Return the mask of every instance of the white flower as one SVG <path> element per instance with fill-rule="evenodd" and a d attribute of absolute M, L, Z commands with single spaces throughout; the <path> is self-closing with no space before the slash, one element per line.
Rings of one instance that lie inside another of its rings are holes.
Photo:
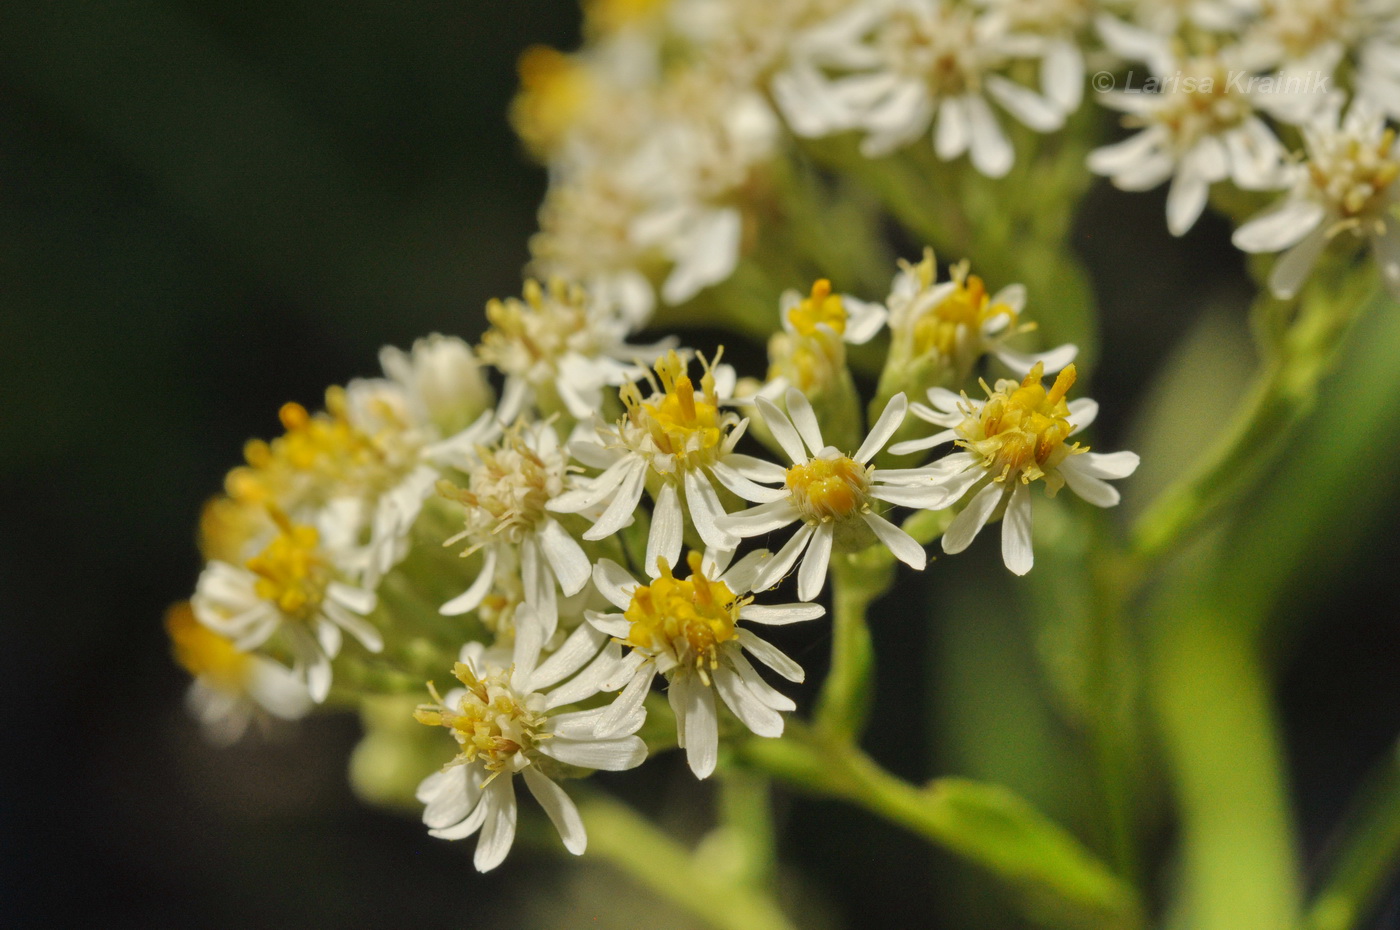
<path fill-rule="evenodd" d="M 970 495 L 969 501 L 944 532 L 942 547 L 949 555 L 963 551 L 998 510 L 1004 508 L 1002 535 L 1003 560 L 1010 571 L 1022 576 L 1032 568 L 1030 484 L 1041 479 L 1052 498 L 1064 484 L 1095 507 L 1116 506 L 1120 494 L 1104 480 L 1129 477 L 1139 464 L 1138 456 L 1131 452 L 1100 454 L 1064 441 L 1093 423 L 1099 406 L 1089 399 L 1066 403 L 1064 396 L 1077 377 L 1073 364 L 1062 371 L 1048 393 L 1042 385 L 1043 369 L 1038 365 L 1020 382 L 1000 380 L 985 402 L 936 388 L 928 391 L 932 408 L 915 405 L 915 416 L 948 428 L 930 438 L 897 444 L 890 450 L 902 455 L 953 440 L 966 451 L 954 452 L 929 467 L 938 473 L 932 485 L 945 493 L 943 507 Z"/>
<path fill-rule="evenodd" d="M 689 557 L 690 578 L 677 579 L 664 557 L 653 565 L 650 584 L 641 584 L 618 564 L 604 558 L 594 569 L 595 587 L 623 613 L 586 612 L 589 623 L 631 648 L 610 674 L 603 690 L 623 690 L 597 722 L 598 737 L 605 738 L 621 732 L 638 713 L 657 673 L 668 678 L 668 698 L 677 720 L 679 745 L 686 750 L 688 764 L 698 778 L 708 777 L 717 765 L 718 725 L 715 693 L 743 724 L 760 737 L 779 737 L 785 726 L 780 712 L 796 709 L 794 703 L 766 683 L 749 662 L 746 653 L 790 681 L 801 682 L 805 674 L 793 660 L 749 630 L 738 626 L 740 619 L 762 624 L 784 624 L 821 617 L 824 608 L 811 604 L 762 606 L 751 603 L 755 572 L 768 553 L 759 550 L 730 567 L 692 551 Z"/>
<path fill-rule="evenodd" d="M 194 678 L 186 696 L 187 706 L 200 723 L 206 736 L 215 744 L 228 745 L 238 740 L 252 723 L 265 713 L 286 720 L 299 719 L 310 710 L 312 702 L 305 686 L 291 671 L 266 657 L 238 650 L 231 641 L 198 622 L 189 604 L 182 601 L 166 614 L 166 626 L 177 660 Z"/>
<path fill-rule="evenodd" d="M 927 249 L 918 265 L 901 261 L 901 270 L 895 277 L 888 300 L 892 338 L 890 372 L 916 364 L 927 379 L 938 386 L 955 387 L 965 383 L 983 357 L 989 353 L 1021 377 L 1039 362 L 1047 371 L 1056 372 L 1074 360 L 1078 348 L 1070 343 L 1041 353 L 1025 353 L 1011 349 L 1007 342 L 1034 329 L 1034 324 L 1020 322 L 1027 298 L 1025 286 L 1012 283 L 989 295 L 981 277 L 971 274 L 966 260 L 950 268 L 950 280 L 939 283 L 932 249 Z"/>
<path fill-rule="evenodd" d="M 659 349 L 628 344 L 625 340 L 633 325 L 631 321 L 587 293 L 583 288 L 555 279 L 545 287 L 530 279 L 524 285 L 522 299 L 491 300 L 485 310 L 492 327 L 484 334 L 479 354 L 507 376 L 497 415 L 501 422 L 510 423 L 531 403 L 546 414 L 565 410 L 577 420 L 588 417 L 601 406 L 603 386 L 623 384 L 640 375 L 635 359 L 654 357 Z"/>
<path fill-rule="evenodd" d="M 409 353 L 390 345 L 382 348 L 379 356 L 381 365 L 389 380 L 401 387 L 413 422 L 434 425 L 438 437 L 452 436 L 467 428 L 485 411 L 494 405 L 494 394 L 482 373 L 480 364 L 470 346 L 459 338 L 433 334 L 415 341 Z"/>
<path fill-rule="evenodd" d="M 1119 189 L 1130 191 L 1148 190 L 1171 178 L 1166 207 L 1168 229 L 1177 237 L 1189 231 L 1205 208 L 1211 184 L 1229 178 L 1241 188 L 1255 190 L 1282 186 L 1285 151 L 1258 112 L 1266 109 L 1277 117 L 1294 108 L 1289 95 L 1257 92 L 1236 46 L 1211 54 L 1179 59 L 1169 39 L 1143 32 L 1104 16 L 1099 27 L 1107 45 L 1124 56 L 1146 61 L 1153 72 L 1157 93 L 1144 87 L 1098 95 L 1104 105 L 1126 112 L 1125 124 L 1142 128 L 1140 132 L 1120 142 L 1093 150 L 1086 160 L 1091 171 L 1108 176 Z"/>
<path fill-rule="evenodd" d="M 1085 65 L 1082 44 L 1096 5 L 1092 0 L 976 0 L 977 4 L 987 9 L 989 15 L 1004 22 L 1003 30 L 1021 36 L 1036 49 L 1040 61 L 1039 78 L 1043 93 L 1060 111 L 1067 115 L 1077 110 L 1081 104 L 1085 79 Z"/>
<path fill-rule="evenodd" d="M 961 5 L 937 0 L 887 0 L 862 3 L 801 35 L 793 49 L 794 64 L 773 79 L 773 93 L 790 125 L 800 135 L 821 136 L 853 128 L 867 133 L 860 150 L 868 157 L 880 157 L 909 143 L 932 127 L 936 155 L 947 161 L 969 152 L 974 166 L 987 177 L 1004 177 L 1014 161 L 1014 151 L 988 103 L 989 96 L 1029 128 L 1043 133 L 1060 129 L 1066 113 L 1056 104 L 1000 73 L 1016 59 L 1037 57 L 1043 49 L 1034 38 L 1008 32 L 1005 18 L 979 14 Z M 824 75 L 823 69 L 841 72 L 836 78 Z"/>
<path fill-rule="evenodd" d="M 591 769 L 618 771 L 640 766 L 646 755 L 645 744 L 633 734 L 645 720 L 642 711 L 617 722 L 612 735 L 599 739 L 593 732 L 607 708 L 559 713 L 558 709 L 596 694 L 601 675 L 616 664 L 616 656 L 603 649 L 605 636 L 585 623 L 551 657 L 538 667 L 518 661 L 509 669 L 482 660 L 482 651 L 471 652 L 452 670 L 463 686 L 442 697 L 429 685 L 435 703 L 420 706 L 414 716 L 422 723 L 447 727 L 462 749 L 455 759 L 419 784 L 416 797 L 426 805 L 422 819 L 434 837 L 455 840 L 480 832 L 473 865 L 483 873 L 501 864 L 513 843 L 517 812 L 513 776 L 519 773 L 556 828 L 569 852 L 582 854 L 588 841 L 580 815 L 566 793 L 545 771 L 555 762 Z"/>
<path fill-rule="evenodd" d="M 785 290 L 780 297 L 779 306 L 782 329 L 770 338 L 768 348 L 770 363 L 767 381 L 757 393 L 772 399 L 780 397 L 790 385 L 814 396 L 849 380 L 845 345 L 863 345 L 875 337 L 885 325 L 889 313 L 881 304 L 859 300 L 849 295 L 832 293 L 830 280 L 819 279 L 813 283 L 809 296 L 804 297 L 796 290 Z M 750 402 L 753 395 L 748 395 L 743 402 Z"/>
<path fill-rule="evenodd" d="M 278 633 L 293 658 L 293 669 L 305 683 L 313 700 L 319 703 L 327 697 L 332 677 L 331 662 L 340 652 L 343 631 L 351 634 L 371 653 L 383 649 L 379 631 L 364 618 L 376 607 L 375 593 L 344 583 L 328 553 L 320 546 L 320 535 L 314 527 L 293 523 L 275 512 L 279 532 L 262 552 L 240 566 L 216 560 L 209 562 L 199 579 L 192 604 L 196 618 L 208 628 L 231 639 L 235 648 L 244 652 L 258 648 Z"/>
<path fill-rule="evenodd" d="M 1400 218 L 1393 212 L 1400 201 L 1400 146 L 1394 129 L 1386 126 L 1384 118 L 1360 97 L 1353 102 L 1344 119 L 1336 108 L 1303 128 L 1307 159 L 1297 167 L 1293 188 L 1282 202 L 1238 227 L 1232 241 L 1245 252 L 1283 252 L 1275 262 L 1269 278 L 1270 289 L 1281 298 L 1294 297 L 1328 243 L 1345 233 L 1368 241 L 1387 288 L 1400 300 Z"/>
<path fill-rule="evenodd" d="M 725 514 L 713 484 L 715 480 L 732 488 L 735 474 L 740 481 L 762 463 L 733 451 L 748 422 L 722 406 L 729 401 L 736 379 L 732 368 L 701 359 L 704 369 L 699 392 L 686 372 L 688 366 L 674 350 L 655 363 L 658 380 L 651 380 L 652 394 L 644 399 L 634 384 L 625 386 L 620 393 L 627 412 L 614 427 L 597 427 L 598 442 L 573 442 L 570 450 L 583 464 L 603 469 L 598 476 L 577 481 L 576 488 L 549 502 L 548 509 L 565 513 L 590 513 L 603 506 L 592 527 L 582 535 L 585 540 L 601 540 L 631 524 L 649 476 L 659 479 L 646 556 L 650 565 L 663 556 L 670 565 L 680 558 L 686 512 L 705 544 L 716 549 L 732 548 L 738 543 L 718 528 L 717 519 Z"/>
<path fill-rule="evenodd" d="M 556 585 L 567 598 L 579 592 L 588 582 L 592 565 L 579 544 L 545 508 L 564 492 L 568 460 L 551 423 L 525 424 L 517 421 L 495 448 L 478 447 L 472 464 L 463 468 L 469 477 L 466 489 L 444 481 L 439 484 L 440 493 L 464 505 L 465 529 L 443 542 L 446 546 L 465 540 L 468 544 L 463 557 L 484 549 L 484 561 L 476 578 L 466 591 L 441 606 L 442 614 L 453 617 L 477 609 L 498 580 L 498 572 L 519 571 L 524 602 L 541 625 L 540 636 L 544 641 L 554 634 L 558 618 Z"/>
<path fill-rule="evenodd" d="M 793 464 L 788 469 L 769 462 L 757 481 L 779 485 L 771 488 L 750 481 L 731 487 L 737 494 L 760 505 L 725 517 L 720 526 L 738 537 L 752 537 L 798 523 L 803 524 L 783 548 L 760 569 L 754 588 L 761 589 L 777 584 L 805 554 L 798 575 L 798 597 L 805 601 L 816 599 L 824 584 L 834 543 L 846 541 L 855 530 L 854 545 L 863 545 L 868 540 L 867 527 L 896 557 L 918 571 L 926 565 L 926 553 L 917 541 L 873 510 L 874 502 L 922 508 L 942 498 L 941 493 L 932 494 L 910 485 L 933 478 L 919 469 L 887 471 L 869 464 L 902 423 L 907 406 L 903 393 L 892 398 L 858 451 L 851 457 L 824 443 L 814 410 L 801 392 L 790 388 L 786 393 L 787 415 L 765 398 L 756 401 L 764 421 Z"/>

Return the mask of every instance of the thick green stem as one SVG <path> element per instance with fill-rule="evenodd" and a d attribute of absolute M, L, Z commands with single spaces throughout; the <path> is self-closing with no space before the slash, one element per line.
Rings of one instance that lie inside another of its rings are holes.
<path fill-rule="evenodd" d="M 873 546 L 854 556 L 836 553 L 831 562 L 833 594 L 832 655 L 830 671 L 823 687 L 816 715 L 817 725 L 832 736 L 852 741 L 858 738 L 868 714 L 873 697 L 874 650 L 865 615 L 869 604 L 887 588 L 892 571 L 888 550 L 878 546 Z"/>
<path fill-rule="evenodd" d="M 1142 926 L 1142 914 L 1133 891 L 1071 835 L 1018 796 L 1003 788 L 960 779 L 938 779 L 921 788 L 890 774 L 852 744 L 793 721 L 788 736 L 780 740 L 753 739 L 744 745 L 743 754 L 748 763 L 813 794 L 843 799 L 993 871 L 1030 895 L 1031 910 L 1064 926 L 1134 928 Z"/>
<path fill-rule="evenodd" d="M 773 900 L 751 885 L 733 882 L 701 866 L 694 855 L 627 806 L 596 793 L 580 794 L 578 806 L 590 838 L 587 855 L 607 860 L 658 895 L 721 930 L 795 930 Z"/>
<path fill-rule="evenodd" d="M 1240 615 L 1242 610 L 1198 596 L 1190 585 L 1179 585 L 1155 615 L 1157 633 L 1149 661 L 1151 689 L 1181 823 L 1181 925 L 1196 930 L 1277 930 L 1297 925 L 1300 901 L 1299 876 L 1291 812 L 1288 805 L 1280 744 L 1265 668 L 1254 633 L 1256 625 Z"/>

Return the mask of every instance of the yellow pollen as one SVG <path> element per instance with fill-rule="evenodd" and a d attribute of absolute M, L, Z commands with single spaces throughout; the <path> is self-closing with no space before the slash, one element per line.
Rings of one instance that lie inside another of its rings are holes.
<path fill-rule="evenodd" d="M 524 141 L 539 154 L 546 155 L 555 149 L 578 122 L 596 91 L 593 80 L 586 68 L 569 55 L 547 46 L 536 45 L 525 49 L 518 62 L 521 91 L 512 103 L 511 111 L 512 123 Z"/>
<path fill-rule="evenodd" d="M 427 686 L 435 703 L 420 705 L 414 712 L 414 718 L 424 725 L 447 727 L 459 744 L 460 752 L 454 763 L 482 762 L 493 776 L 510 767 L 512 757 L 520 752 L 532 750 L 539 741 L 548 738 L 548 734 L 539 732 L 545 721 L 543 714 L 524 705 L 509 683 L 509 671 L 498 671 L 479 677 L 468 664 L 457 662 L 452 672 L 466 689 L 456 707 L 447 706 L 431 681 Z"/>
<path fill-rule="evenodd" d="M 275 604 L 282 613 L 297 619 L 308 619 L 319 608 L 330 580 L 328 564 L 319 551 L 319 534 L 315 527 L 291 523 L 280 511 L 273 511 L 272 515 L 281 531 L 260 554 L 246 561 L 246 567 L 258 576 L 254 590 L 258 596 Z"/>
<path fill-rule="evenodd" d="M 727 429 L 719 408 L 712 368 L 719 360 L 722 348 L 712 361 L 701 360 L 704 370 L 698 395 L 693 382 L 686 372 L 686 365 L 673 349 L 655 363 L 660 397 L 643 402 L 635 385 L 627 385 L 619 392 L 633 425 L 646 429 L 659 452 L 693 460 L 707 457 L 720 447 Z"/>
<path fill-rule="evenodd" d="M 245 693 L 251 669 L 251 659 L 249 655 L 236 649 L 231 640 L 209 629 L 198 622 L 188 602 L 180 602 L 170 608 L 165 615 L 165 627 L 171 641 L 176 661 L 191 675 L 222 692 L 238 695 Z"/>
<path fill-rule="evenodd" d="M 787 316 L 789 322 L 797 333 L 806 336 L 812 336 L 823 323 L 840 336 L 845 333 L 847 321 L 847 314 L 841 295 L 832 293 L 831 281 L 819 278 L 812 286 L 810 295 L 788 311 Z"/>
<path fill-rule="evenodd" d="M 987 323 L 998 316 L 1005 316 L 1011 328 L 1017 324 L 1017 312 L 1005 303 L 992 303 L 982 279 L 976 275 L 969 275 L 965 261 L 952 269 L 955 288 L 943 301 L 920 316 L 914 324 L 914 343 L 916 354 L 935 352 L 945 356 L 953 355 L 961 341 L 967 339 L 969 334 L 979 334 Z"/>
<path fill-rule="evenodd" d="M 842 456 L 833 459 L 817 458 L 803 464 L 795 464 L 787 470 L 785 482 L 799 510 L 806 518 L 823 522 L 843 519 L 868 509 L 869 469 L 848 457 Z"/>
<path fill-rule="evenodd" d="M 979 417 L 969 416 L 957 429 L 963 437 L 959 444 L 981 455 L 997 482 L 1019 477 L 1024 484 L 1045 477 L 1053 493 L 1063 482 L 1057 475 L 1050 482 L 1048 472 L 1067 456 L 1088 451 L 1077 443 L 1066 446 L 1065 441 L 1073 429 L 1065 396 L 1077 378 L 1073 364 L 1062 370 L 1048 392 L 1042 385 L 1044 363 L 1037 363 L 1018 387 L 1011 387 L 1015 382 L 1001 382 L 997 391 L 988 391 L 989 398 Z"/>
<path fill-rule="evenodd" d="M 692 552 L 687 556 L 691 575 L 687 580 L 676 579 L 664 558 L 658 558 L 659 577 L 649 585 L 637 588 L 624 615 L 632 626 L 625 643 L 649 655 L 670 648 L 675 652 L 682 664 L 694 667 L 706 685 L 710 684 L 709 672 L 718 667 L 718 648 L 737 637 L 736 623 L 740 608 L 750 599 L 737 597 L 724 581 L 707 579 L 702 570 L 700 553 Z"/>

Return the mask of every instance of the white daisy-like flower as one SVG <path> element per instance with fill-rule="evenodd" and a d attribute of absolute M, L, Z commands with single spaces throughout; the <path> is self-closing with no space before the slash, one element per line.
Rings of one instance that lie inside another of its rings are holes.
<path fill-rule="evenodd" d="M 950 279 L 939 283 L 932 249 L 926 249 L 922 260 L 916 264 L 901 261 L 901 270 L 895 277 L 888 300 L 892 341 L 888 371 L 893 373 L 917 366 L 925 383 L 952 388 L 966 383 L 983 357 L 990 354 L 1021 377 L 1039 362 L 1047 371 L 1056 372 L 1074 360 L 1078 348 L 1069 343 L 1041 353 L 1027 353 L 1009 348 L 1010 340 L 1035 329 L 1035 324 L 1021 321 L 1028 293 L 1022 284 L 1010 284 L 989 295 L 982 278 L 970 273 L 966 260 L 950 268 Z"/>
<path fill-rule="evenodd" d="M 1153 74 L 1157 92 L 1144 88 L 1099 93 L 1100 103 L 1125 113 L 1124 124 L 1142 130 L 1122 141 L 1093 150 L 1086 160 L 1091 171 L 1108 176 L 1116 187 L 1128 191 L 1149 190 L 1170 179 L 1166 208 L 1168 230 L 1177 237 L 1193 227 L 1206 205 L 1211 184 L 1229 178 L 1242 189 L 1259 190 L 1283 186 L 1286 151 L 1259 113 L 1267 112 L 1279 119 L 1297 113 L 1296 99 L 1286 94 L 1257 92 L 1238 46 L 1199 56 L 1180 58 L 1170 39 L 1141 31 L 1108 17 L 1100 17 L 1100 31 L 1108 47 L 1127 58 L 1146 61 Z"/>
<path fill-rule="evenodd" d="M 553 512 L 590 514 L 602 508 L 591 528 L 582 535 L 585 540 L 601 540 L 631 524 L 649 477 L 658 481 L 646 556 L 650 565 L 660 556 L 673 565 L 681 556 L 686 512 L 700 537 L 713 549 L 732 549 L 738 544 L 716 522 L 725 514 L 713 482 L 735 489 L 765 471 L 763 462 L 733 451 L 748 421 L 725 407 L 732 395 L 736 378 L 732 368 L 700 358 L 704 369 L 698 393 L 680 356 L 674 350 L 656 362 L 651 395 L 644 399 L 635 385 L 629 384 L 619 392 L 627 413 L 612 427 L 597 426 L 597 442 L 576 441 L 569 448 L 578 461 L 603 470 L 595 477 L 577 480 L 575 488 L 546 505 Z"/>
<path fill-rule="evenodd" d="M 714 771 L 718 754 L 718 721 L 715 694 L 751 732 L 764 737 L 779 737 L 785 728 L 781 712 L 795 710 L 795 704 L 763 680 L 748 660 L 752 657 L 790 681 L 801 682 L 805 675 L 796 662 L 737 622 L 743 620 L 760 624 L 786 624 L 821 617 L 825 609 L 815 604 L 759 605 L 752 603 L 755 573 L 768 554 L 765 550 L 752 553 L 733 565 L 692 551 L 688 557 L 689 578 L 677 578 L 663 557 L 651 569 L 651 582 L 643 585 L 621 566 L 604 558 L 594 568 L 594 586 L 622 613 L 587 612 L 588 623 L 630 648 L 610 674 L 603 690 L 622 690 L 619 696 L 597 720 L 599 738 L 611 737 L 625 730 L 639 713 L 656 674 L 667 678 L 669 701 L 677 720 L 679 745 L 686 751 L 688 764 L 697 777 L 706 778 Z"/>
<path fill-rule="evenodd" d="M 1003 20 L 1002 31 L 1024 37 L 1035 46 L 1039 60 L 1039 80 L 1044 96 L 1066 115 L 1077 111 L 1082 101 L 1085 78 L 1085 63 L 1082 48 L 1084 38 L 1098 7 L 1098 0 L 975 0 L 992 17 Z"/>
<path fill-rule="evenodd" d="M 480 649 L 470 650 L 452 671 L 463 686 L 441 697 L 430 683 L 434 703 L 420 706 L 414 715 L 421 723 L 448 728 L 461 747 L 458 756 L 419 785 L 416 798 L 426 805 L 422 819 L 434 837 L 456 841 L 480 832 L 473 865 L 483 873 L 501 864 L 513 844 L 517 814 L 513 776 L 520 773 L 571 853 L 580 855 L 586 847 L 587 835 L 576 806 L 548 772 L 556 763 L 596 770 L 620 771 L 640 766 L 647 754 L 644 742 L 634 735 L 646 718 L 641 711 L 616 722 L 611 735 L 599 739 L 594 730 L 607 708 L 559 713 L 559 709 L 596 694 L 603 673 L 615 666 L 617 659 L 604 648 L 606 636 L 585 623 L 542 665 L 518 662 L 508 668 L 490 662 Z"/>
<path fill-rule="evenodd" d="M 304 684 L 287 668 L 263 656 L 238 650 L 231 641 L 198 622 L 189 604 L 183 601 L 166 612 L 166 627 L 177 661 L 194 679 L 186 695 L 186 705 L 200 723 L 207 738 L 216 745 L 229 745 L 241 738 L 251 724 L 269 715 L 286 720 L 299 719 L 311 709 L 312 702 Z"/>
<path fill-rule="evenodd" d="M 208 628 L 231 639 L 235 649 L 246 652 L 256 649 L 278 634 L 293 658 L 293 670 L 305 683 L 314 702 L 325 701 L 332 679 L 331 661 L 341 650 L 342 631 L 350 634 L 372 653 L 383 649 L 379 631 L 364 618 L 376 608 L 376 594 L 347 583 L 328 552 L 320 544 L 320 533 L 311 525 L 295 524 L 274 510 L 279 532 L 263 551 L 241 566 L 217 560 L 208 563 L 201 575 L 191 604 L 197 619 Z"/>
<path fill-rule="evenodd" d="M 1032 130 L 1049 133 L 1062 127 L 1065 113 L 1056 103 L 1001 73 L 1015 60 L 1035 58 L 1043 51 L 1042 42 L 1008 31 L 1006 18 L 986 15 L 959 4 L 937 0 L 886 0 L 861 3 L 797 38 L 791 66 L 773 79 L 773 93 L 790 125 L 798 135 L 821 136 L 854 128 L 866 134 L 860 150 L 869 158 L 889 154 L 932 129 L 935 153 L 948 161 L 968 152 L 976 169 L 989 177 L 1004 177 L 1014 162 L 1014 151 L 987 99 L 993 100 Z"/>
<path fill-rule="evenodd" d="M 1307 159 L 1296 167 L 1293 188 L 1281 203 L 1241 225 L 1234 233 L 1234 245 L 1249 253 L 1283 251 L 1272 268 L 1268 282 L 1274 294 L 1284 299 L 1294 297 L 1327 245 L 1344 234 L 1368 241 L 1388 291 L 1400 300 L 1400 218 L 1395 211 L 1400 201 L 1400 142 L 1381 114 L 1361 98 L 1354 100 L 1344 119 L 1337 108 L 1302 129 Z"/>
<path fill-rule="evenodd" d="M 519 571 L 524 602 L 541 625 L 540 638 L 546 640 L 554 634 L 558 619 L 557 588 L 566 597 L 576 594 L 588 583 L 592 565 L 579 544 L 545 508 L 563 494 L 570 460 L 550 423 L 525 424 L 517 421 L 494 448 L 478 447 L 472 463 L 463 469 L 469 478 L 465 489 L 446 481 L 439 482 L 439 492 L 464 506 L 465 529 L 443 542 L 446 546 L 465 541 L 464 557 L 481 550 L 484 554 L 481 569 L 468 589 L 440 607 L 444 615 L 457 616 L 477 609 L 498 581 L 498 572 Z"/>
<path fill-rule="evenodd" d="M 773 335 L 768 346 L 770 365 L 767 381 L 757 393 L 770 399 L 779 398 L 789 386 L 815 394 L 849 376 L 847 372 L 845 346 L 866 344 L 882 330 L 888 317 L 888 309 L 877 303 L 863 301 L 846 294 L 834 294 L 829 279 L 817 279 L 806 297 L 795 290 L 784 291 L 779 300 L 781 330 Z"/>
<path fill-rule="evenodd" d="M 581 287 L 555 279 L 545 287 L 530 279 L 523 287 L 523 299 L 492 300 L 485 309 L 491 328 L 485 333 L 478 353 L 507 377 L 497 415 L 501 422 L 510 423 L 531 404 L 543 412 L 559 412 L 561 408 L 578 420 L 590 416 L 601 407 L 604 387 L 625 384 L 642 373 L 635 360 L 655 357 L 660 348 L 631 345 L 624 341 L 634 325 L 612 308 L 592 297 Z"/>
<path fill-rule="evenodd" d="M 388 379 L 400 387 L 412 422 L 433 425 L 438 438 L 452 437 L 472 425 L 483 412 L 495 405 L 494 393 L 482 373 L 480 363 L 469 344 L 457 337 L 434 334 L 416 340 L 408 352 L 386 345 L 379 353 L 380 363 Z"/>
<path fill-rule="evenodd" d="M 1124 478 L 1134 473 L 1140 458 L 1133 452 L 1101 454 L 1065 441 L 1093 423 L 1099 406 L 1086 398 L 1067 403 L 1065 395 L 1077 377 L 1073 364 L 1063 369 L 1048 392 L 1042 384 L 1043 368 L 1037 365 L 1021 382 L 999 380 L 986 400 L 973 400 L 939 388 L 929 390 L 930 408 L 915 404 L 914 415 L 946 429 L 928 438 L 894 445 L 890 451 L 903 455 L 953 440 L 963 449 L 935 462 L 930 469 L 938 473 L 932 485 L 946 494 L 940 508 L 969 496 L 968 502 L 944 532 L 942 546 L 947 554 L 956 554 L 967 548 L 979 532 L 999 511 L 1003 511 L 1002 550 L 1004 563 L 1014 574 L 1025 575 L 1033 565 L 1030 485 L 1040 479 L 1052 498 L 1065 485 L 1086 501 L 1101 508 L 1117 505 L 1120 493 L 1105 481 Z"/>
<path fill-rule="evenodd" d="M 908 406 L 903 393 L 892 398 L 855 455 L 847 455 L 823 442 L 815 412 L 802 392 L 790 388 L 786 393 L 787 415 L 762 396 L 756 402 L 764 421 L 793 464 L 788 469 L 770 462 L 756 481 L 734 486 L 735 493 L 760 505 L 726 516 L 720 526 L 737 537 L 752 537 L 795 524 L 802 525 L 777 554 L 760 569 L 754 588 L 767 588 L 779 582 L 799 560 L 798 597 L 807 602 L 818 597 L 824 585 L 832 549 L 837 544 L 865 547 L 871 531 L 897 558 L 916 570 L 923 570 L 927 557 L 920 543 L 875 511 L 876 502 L 919 508 L 930 507 L 944 497 L 916 486 L 933 480 L 934 474 L 921 469 L 878 469 L 869 463 L 902 424 Z"/>

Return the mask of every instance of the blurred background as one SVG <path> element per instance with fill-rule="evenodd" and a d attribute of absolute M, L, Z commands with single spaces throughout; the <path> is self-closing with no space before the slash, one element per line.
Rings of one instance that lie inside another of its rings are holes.
<path fill-rule="evenodd" d="M 354 718 L 322 718 L 220 751 L 206 746 L 180 703 L 188 681 L 172 662 L 160 620 L 167 605 L 190 594 L 200 565 L 193 538 L 198 512 L 250 437 L 275 435 L 281 402 L 319 406 L 325 386 L 377 372 L 376 350 L 435 331 L 477 337 L 486 298 L 516 293 L 545 180 L 512 136 L 505 117 L 519 53 L 529 44 L 577 45 L 579 12 L 568 0 L 382 0 L 203 3 L 192 0 L 4 4 L 0 9 L 0 673 L 6 760 L 0 763 L 0 925 L 58 927 L 99 919 L 104 927 L 507 928 L 677 928 L 693 926 L 606 868 L 524 849 L 486 880 L 470 868 L 471 845 L 431 840 L 413 816 L 370 808 L 353 797 L 344 769 L 359 728 Z M 1094 822 L 1092 792 L 1076 790 L 1077 736 L 1045 711 L 1037 635 L 1015 611 L 970 607 L 926 584 L 927 592 L 877 611 L 880 698 L 868 745 L 876 758 L 907 778 L 954 772 L 1007 782 L 1076 828 Z M 1366 515 L 1319 544 L 1327 555 L 1293 582 L 1277 650 L 1289 758 L 1310 862 L 1321 859 L 1348 794 L 1400 731 L 1400 590 L 1395 583 L 1396 433 L 1378 435 Z M 1202 417 L 1231 403 L 1251 364 L 1243 317 L 1248 285 L 1224 224 L 1205 222 L 1182 242 L 1163 231 L 1161 194 L 1131 197 L 1099 186 L 1086 206 L 1077 241 L 1096 278 L 1106 349 L 1094 386 L 1104 405 L 1103 448 L 1132 443 L 1134 412 L 1153 406 L 1152 377 L 1167 372 L 1197 387 Z M 837 805 L 779 795 L 781 851 L 794 876 L 785 888 L 804 926 L 1019 927 L 994 884 L 909 838 Z M 646 808 L 684 836 L 703 827 L 709 796 L 670 758 L 601 784 L 646 793 Z M 1159 812 L 1147 829 L 1167 849 L 1170 820 Z M 798 656 L 818 679 L 824 641 Z M 980 546 L 967 571 L 1001 570 Z M 1167 476 L 1148 462 L 1136 493 Z M 1375 926 L 1400 926 L 1393 905 Z"/>

